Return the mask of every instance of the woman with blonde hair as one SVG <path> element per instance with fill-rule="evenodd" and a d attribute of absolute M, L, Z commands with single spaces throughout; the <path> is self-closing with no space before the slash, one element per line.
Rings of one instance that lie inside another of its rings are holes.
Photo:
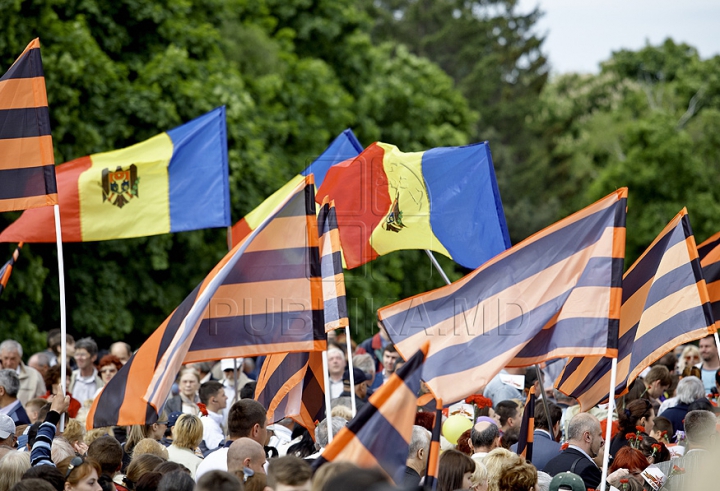
<path fill-rule="evenodd" d="M 149 425 L 133 425 L 128 427 L 127 439 L 123 446 L 124 455 L 123 456 L 123 469 L 127 468 L 131 460 L 135 447 L 142 439 L 149 438 L 158 441 L 163 438 L 164 434 L 167 429 L 168 421 L 166 410 L 163 410 L 159 416 L 157 422 Z"/>
<path fill-rule="evenodd" d="M 499 491 L 498 482 L 503 467 L 508 466 L 519 465 L 523 463 L 525 460 L 514 453 L 504 448 L 494 448 L 483 460 L 483 464 L 486 466 L 488 474 L 489 491 Z"/>
<path fill-rule="evenodd" d="M 135 446 L 133 450 L 133 458 L 143 454 L 151 454 L 156 455 L 166 460 L 170 459 L 167 449 L 160 443 L 156 440 L 151 438 L 145 438 L 139 441 Z"/>
<path fill-rule="evenodd" d="M 173 441 L 171 445 L 167 448 L 170 461 L 184 465 L 189 469 L 194 480 L 196 470 L 202 459 L 195 454 L 196 449 L 202 440 L 203 436 L 203 426 L 201 420 L 196 416 L 187 414 L 183 414 L 177 420 L 172 429 Z"/>
<path fill-rule="evenodd" d="M 30 467 L 30 456 L 28 452 L 11 451 L 0 459 L 0 491 L 9 491 L 16 483 L 20 481 L 23 475 Z"/>
<path fill-rule="evenodd" d="M 473 491 L 487 491 L 489 486 L 488 474 L 487 467 L 481 462 L 475 460 L 475 470 L 472 475 L 471 480 L 472 485 L 470 489 Z"/>
<path fill-rule="evenodd" d="M 697 346 L 689 344 L 684 347 L 681 354 L 680 358 L 678 359 L 677 370 L 677 374 L 682 374 L 686 368 L 691 368 L 700 363 L 701 362 L 699 349 Z"/>

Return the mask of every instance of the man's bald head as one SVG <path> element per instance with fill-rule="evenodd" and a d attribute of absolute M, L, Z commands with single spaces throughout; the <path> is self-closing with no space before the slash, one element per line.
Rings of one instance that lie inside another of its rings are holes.
<path fill-rule="evenodd" d="M 241 471 L 245 466 L 256 472 L 265 473 L 264 466 L 266 459 L 263 446 L 251 438 L 243 437 L 234 441 L 231 445 L 228 450 L 227 458 L 228 472 L 233 473 L 236 471 Z"/>
<path fill-rule="evenodd" d="M 498 446 L 500 435 L 499 429 L 497 425 L 493 423 L 485 421 L 482 421 L 475 424 L 471 431 L 471 442 L 475 452 L 489 452 Z"/>

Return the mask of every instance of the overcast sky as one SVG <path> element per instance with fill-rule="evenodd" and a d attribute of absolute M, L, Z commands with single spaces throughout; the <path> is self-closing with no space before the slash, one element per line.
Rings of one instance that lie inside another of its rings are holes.
<path fill-rule="evenodd" d="M 544 51 L 548 53 L 553 73 L 562 73 L 570 71 L 585 72 L 598 72 L 598 63 L 609 58 L 612 51 L 624 48 L 637 50 L 649 42 L 655 46 L 670 36 L 677 42 L 684 42 L 698 49 L 702 58 L 707 58 L 720 53 L 720 0 L 533 0 L 520 0 L 520 11 L 526 11 L 539 4 L 545 14 L 539 23 L 539 31 L 547 34 Z"/>

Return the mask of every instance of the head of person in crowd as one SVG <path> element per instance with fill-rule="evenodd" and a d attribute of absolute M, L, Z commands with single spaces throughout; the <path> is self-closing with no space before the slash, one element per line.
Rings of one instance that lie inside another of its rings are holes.
<path fill-rule="evenodd" d="M 195 491 L 240 491 L 243 489 L 242 482 L 234 474 L 220 470 L 212 470 L 203 474 L 197 481 Z"/>
<path fill-rule="evenodd" d="M 498 402 L 495 407 L 495 413 L 502 431 L 505 432 L 519 423 L 519 405 L 515 402 L 511 400 L 507 400 Z"/>
<path fill-rule="evenodd" d="M 15 434 L 16 430 L 16 426 L 13 420 L 8 416 L 4 414 L 0 414 L 0 446 L 7 446 L 11 448 L 16 448 L 16 438 Z"/>
<path fill-rule="evenodd" d="M 618 420 L 620 432 L 623 435 L 636 432 L 636 427 L 640 426 L 644 428 L 646 433 L 650 433 L 653 429 L 654 419 L 655 416 L 652 404 L 646 399 L 638 399 L 627 404 L 625 408 L 618 410 Z"/>
<path fill-rule="evenodd" d="M 323 449 L 327 446 L 328 442 L 327 420 L 325 419 L 315 427 L 315 445 L 317 450 Z M 337 435 L 340 430 L 347 425 L 347 421 L 345 419 L 337 417 L 332 417 L 331 420 L 332 434 Z"/>
<path fill-rule="evenodd" d="M 163 475 L 158 484 L 157 491 L 194 491 L 195 483 L 191 476 L 184 472 L 180 471 L 174 471 Z"/>
<path fill-rule="evenodd" d="M 17 400 L 17 396 L 20 390 L 20 381 L 18 375 L 14 369 L 9 369 L 5 368 L 0 370 L 0 408 L 6 407 L 13 403 Z"/>
<path fill-rule="evenodd" d="M 653 438 L 663 443 L 668 444 L 670 439 L 674 434 L 673 426 L 671 422 L 665 417 L 659 416 L 654 419 L 653 430 L 648 434 Z"/>
<path fill-rule="evenodd" d="M 172 429 L 172 436 L 173 440 L 172 445 L 190 450 L 194 452 L 202 440 L 203 436 L 203 426 L 199 417 L 187 414 L 180 415 Z"/>
<path fill-rule="evenodd" d="M 74 455 L 66 467 L 65 482 L 65 491 L 101 491 L 101 487 L 98 481 L 101 474 L 101 469 L 99 464 L 91 458 L 85 458 Z"/>
<path fill-rule="evenodd" d="M 644 378 L 643 382 L 645 386 L 645 396 L 646 396 L 652 399 L 658 399 L 668 390 L 672 383 L 671 373 L 665 365 L 654 365 Z"/>
<path fill-rule="evenodd" d="M 54 354 L 56 358 L 59 358 L 61 354 L 62 344 L 62 338 L 61 331 L 58 327 L 47 332 L 47 343 L 49 351 Z M 70 334 L 66 334 L 66 355 L 69 359 L 74 355 L 75 341 L 74 337 Z"/>
<path fill-rule="evenodd" d="M 113 437 L 108 434 L 97 439 L 90 444 L 87 451 L 87 455 L 94 460 L 100 465 L 102 475 L 113 477 L 120 472 L 122 466 L 123 450 L 121 444 Z"/>
<path fill-rule="evenodd" d="M 705 392 L 703 383 L 698 377 L 692 376 L 688 376 L 679 381 L 676 391 L 678 402 L 684 404 L 689 404 L 705 396 Z"/>
<path fill-rule="evenodd" d="M 646 458 L 650 464 L 654 464 L 670 460 L 671 456 L 669 451 L 664 443 L 660 442 L 651 436 L 645 435 L 643 439 L 639 443 L 638 450 L 640 450 Z"/>
<path fill-rule="evenodd" d="M 371 355 L 366 353 L 361 354 L 353 356 L 353 366 L 363 371 L 367 380 L 368 386 L 372 386 L 375 379 L 376 369 L 375 363 Z"/>
<path fill-rule="evenodd" d="M 245 468 L 249 468 L 255 473 L 265 473 L 264 466 L 266 462 L 265 452 L 263 446 L 251 438 L 243 437 L 234 441 L 228 449 L 227 458 L 227 464 L 228 472 L 234 473 L 236 471 L 241 471 Z"/>
<path fill-rule="evenodd" d="M 682 374 L 684 370 L 689 367 L 693 367 L 701 362 L 700 352 L 697 346 L 690 344 L 684 347 L 680 356 L 678 360 L 678 372 Z"/>
<path fill-rule="evenodd" d="M 102 357 L 98 363 L 98 371 L 102 380 L 105 385 L 117 374 L 117 372 L 121 369 L 123 365 L 118 357 L 112 354 L 109 354 Z"/>
<path fill-rule="evenodd" d="M 554 478 L 547 473 L 542 471 L 538 471 L 538 478 L 537 487 L 538 491 L 549 491 L 551 481 Z"/>
<path fill-rule="evenodd" d="M 626 469 L 631 477 L 637 480 L 642 480 L 641 474 L 650 464 L 645 456 L 640 450 L 630 447 L 623 447 L 617 451 L 609 471 L 610 474 L 619 469 Z"/>
<path fill-rule="evenodd" d="M 132 453 L 132 457 L 134 457 L 149 453 L 155 455 L 168 460 L 169 456 L 167 448 L 156 440 L 152 438 L 143 438 L 134 447 Z"/>
<path fill-rule="evenodd" d="M 369 385 L 368 380 L 364 372 L 360 369 L 356 367 L 353 367 L 354 387 L 356 397 L 364 400 L 366 398 Z M 348 393 L 351 389 L 350 376 L 349 370 L 345 370 L 342 378 L 344 391 Z"/>
<path fill-rule="evenodd" d="M 470 489 L 473 491 L 488 491 L 489 485 L 489 477 L 487 468 L 484 463 L 478 460 L 474 460 L 475 462 L 475 470 L 472 475 L 471 480 L 472 485 Z"/>
<path fill-rule="evenodd" d="M 351 408 L 341 404 L 336 406 L 332 407 L 331 413 L 331 417 L 339 417 L 344 419 L 349 422 L 352 418 L 352 412 Z M 338 399 L 337 397 L 333 402 Z"/>
<path fill-rule="evenodd" d="M 215 413 L 220 413 L 227 405 L 228 398 L 225 394 L 225 390 L 223 384 L 217 381 L 209 381 L 204 383 L 200 386 L 198 394 L 201 403 L 205 404 L 208 411 Z"/>
<path fill-rule="evenodd" d="M 413 427 L 411 439 L 408 450 L 408 456 L 406 462 L 407 467 L 413 469 L 419 476 L 423 476 L 426 471 L 430 447 L 431 435 L 429 431 L 422 427 L 415 425 Z"/>
<path fill-rule="evenodd" d="M 58 394 L 62 393 L 61 378 L 61 365 L 57 364 L 49 368 L 43 378 L 47 392 L 47 394 Z M 66 373 L 66 389 L 70 390 L 70 380 L 72 373 L 68 370 Z"/>
<path fill-rule="evenodd" d="M 548 409 L 550 413 L 550 421 L 552 421 L 553 430 L 552 433 L 556 438 L 559 435 L 560 431 L 562 415 L 562 409 L 552 402 L 548 402 Z M 550 424 L 547 417 L 544 404 L 536 404 L 534 417 L 535 425 L 535 429 L 541 429 L 550 432 Z"/>
<path fill-rule="evenodd" d="M 365 469 L 357 468 L 352 470 L 338 473 L 327 481 L 323 487 L 323 491 L 332 491 L 336 490 L 349 491 L 357 491 L 378 490 L 393 489 L 391 488 L 383 487 L 389 485 L 388 475 L 379 469 Z"/>
<path fill-rule="evenodd" d="M 145 438 L 150 438 L 158 441 L 163 438 L 163 436 L 167 428 L 168 418 L 167 414 L 164 409 L 159 416 L 157 422 L 149 425 L 134 425 L 130 426 L 127 435 L 125 446 L 125 452 L 131 455 L 136 444 Z"/>
<path fill-rule="evenodd" d="M 500 446 L 500 441 L 501 437 L 499 429 L 496 424 L 486 421 L 481 421 L 476 423 L 471 430 L 471 441 L 474 453 L 488 453 Z"/>
<path fill-rule="evenodd" d="M 497 480 L 500 474 L 502 467 L 506 465 L 512 465 L 516 463 L 520 463 L 523 459 L 513 452 L 507 449 L 499 447 L 492 450 L 482 461 L 488 471 L 489 487 L 491 489 L 497 490 Z"/>
<path fill-rule="evenodd" d="M 240 399 L 254 399 L 257 382 L 252 381 L 245 384 L 240 390 Z"/>
<path fill-rule="evenodd" d="M 386 377 L 394 373 L 396 368 L 396 362 L 400 357 L 398 352 L 393 344 L 388 344 L 383 348 L 382 357 L 382 361 Z"/>
<path fill-rule="evenodd" d="M 267 485 L 267 475 L 259 473 L 255 473 L 251 474 L 247 473 L 247 468 L 242 471 L 235 471 L 234 473 L 239 479 L 243 479 L 244 483 L 243 487 L 244 491 L 267 491 L 270 489 Z"/>
<path fill-rule="evenodd" d="M 700 410 L 698 411 L 689 411 L 685 417 L 685 432 L 688 444 L 688 449 L 710 449 L 717 439 L 716 418 L 712 412 Z"/>
<path fill-rule="evenodd" d="M 39 466 L 32 467 L 25 472 L 22 477 L 22 480 L 41 480 L 50 484 L 55 491 L 63 491 L 65 482 L 64 475 L 55 466 L 47 465 L 41 465 Z M 31 491 L 41 491 L 38 489 L 34 489 Z"/>
<path fill-rule="evenodd" d="M 538 479 L 537 470 L 532 464 L 520 461 L 517 465 L 505 466 L 501 468 L 500 473 L 497 480 L 499 489 L 505 491 L 535 491 Z"/>
<path fill-rule="evenodd" d="M 166 461 L 162 458 L 152 454 L 143 454 L 133 459 L 129 465 L 128 465 L 125 479 L 126 487 L 130 488 L 134 488 L 134 484 L 145 474 L 151 472 L 161 464 Z"/>
<path fill-rule="evenodd" d="M 571 420 L 568 426 L 568 431 L 567 440 L 569 444 L 574 445 L 581 449 L 592 458 L 597 457 L 600 449 L 604 443 L 600 423 L 596 417 L 588 413 L 577 413 Z"/>
<path fill-rule="evenodd" d="M 74 357 L 81 375 L 88 375 L 94 371 L 94 364 L 97 358 L 98 348 L 97 343 L 90 337 L 79 339 L 75 344 L 75 350 Z"/>
<path fill-rule="evenodd" d="M 703 368 L 716 368 L 719 362 L 717 346 L 715 342 L 714 335 L 709 335 L 699 340 L 699 351 L 702 362 Z"/>
<path fill-rule="evenodd" d="M 267 471 L 267 485 L 275 491 L 310 491 L 311 487 L 312 467 L 304 460 L 294 456 L 285 456 L 270 460 Z"/>
<path fill-rule="evenodd" d="M 19 482 L 24 474 L 30 467 L 30 456 L 28 452 L 22 452 L 12 451 L 5 455 L 0 461 L 0 491 L 7 491 L 14 485 Z"/>
<path fill-rule="evenodd" d="M 51 361 L 50 357 L 47 352 L 39 352 L 33 354 L 28 360 L 28 365 L 38 371 L 43 377 L 50 366 Z"/>
<path fill-rule="evenodd" d="M 345 355 L 343 351 L 338 348 L 331 347 L 327 350 L 328 366 L 328 371 L 331 379 L 335 381 L 341 381 L 346 365 Z"/>
<path fill-rule="evenodd" d="M 83 454 L 85 453 L 85 451 L 81 451 L 75 447 L 79 444 L 84 444 L 85 426 L 79 420 L 70 418 L 65 425 L 65 427 L 62 436 L 75 448 L 76 448 L 76 452 Z"/>
<path fill-rule="evenodd" d="M 470 489 L 472 485 L 471 479 L 475 469 L 475 462 L 468 456 L 454 449 L 450 449 L 443 452 L 440 457 L 438 472 L 438 491 L 453 491 L 461 489 Z"/>
<path fill-rule="evenodd" d="M 17 370 L 18 366 L 22 365 L 23 349 L 21 344 L 16 341 L 11 339 L 7 339 L 0 343 L 0 359 L 2 362 L 2 367 L 5 369 Z"/>
<path fill-rule="evenodd" d="M 250 438 L 262 445 L 267 444 L 268 437 L 267 426 L 267 414 L 265 408 L 257 401 L 250 399 L 243 399 L 234 403 L 231 407 L 228 414 L 228 431 L 230 440 L 235 440 L 242 437 Z"/>
<path fill-rule="evenodd" d="M 472 446 L 471 437 L 472 428 L 466 430 L 459 436 L 456 444 L 455 449 L 465 454 L 470 456 L 474 454 L 474 451 Z"/>
<path fill-rule="evenodd" d="M 59 491 L 55 488 L 48 482 L 38 478 L 26 478 L 28 479 L 23 479 L 14 485 L 10 490 L 13 491 Z M 59 490 L 62 491 L 63 487 Z"/>
<path fill-rule="evenodd" d="M 137 483 L 135 483 L 134 491 L 156 491 L 163 474 L 156 471 L 153 471 L 148 473 L 141 476 Z M 112 489 L 108 490 L 103 491 L 115 491 Z"/>
<path fill-rule="evenodd" d="M 132 355 L 131 347 L 128 343 L 122 342 L 114 342 L 110 347 L 110 354 L 114 356 L 119 360 L 122 365 L 125 365 Z"/>
<path fill-rule="evenodd" d="M 340 474 L 356 472 L 361 469 L 357 465 L 350 462 L 346 462 L 328 462 L 318 468 L 315 472 L 312 479 L 311 491 L 321 491 L 326 490 L 325 485 L 336 476 Z"/>
<path fill-rule="evenodd" d="M 179 371 L 178 381 L 180 396 L 189 401 L 194 402 L 196 401 L 201 379 L 200 374 L 193 367 L 185 367 Z"/>
<path fill-rule="evenodd" d="M 57 466 L 62 468 L 64 462 L 69 463 L 71 458 L 77 455 L 76 451 L 68 441 L 63 436 L 57 436 L 52 440 L 51 451 L 51 459 Z"/>
<path fill-rule="evenodd" d="M 40 398 L 33 398 L 28 401 L 25 405 L 25 409 L 31 424 L 36 422 L 38 420 L 41 409 L 48 403 L 46 399 Z"/>

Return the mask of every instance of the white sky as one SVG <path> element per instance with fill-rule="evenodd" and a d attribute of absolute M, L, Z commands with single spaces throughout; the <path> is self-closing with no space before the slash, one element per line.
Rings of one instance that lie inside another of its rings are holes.
<path fill-rule="evenodd" d="M 539 4 L 545 14 L 538 23 L 539 32 L 547 34 L 543 49 L 549 56 L 553 73 L 575 72 L 598 72 L 600 62 L 608 59 L 612 51 L 624 48 L 636 50 L 645 46 L 647 42 L 656 46 L 670 36 L 677 43 L 684 42 L 698 49 L 702 58 L 707 58 L 720 53 L 720 0 L 520 0 L 520 12 L 526 11 Z"/>

